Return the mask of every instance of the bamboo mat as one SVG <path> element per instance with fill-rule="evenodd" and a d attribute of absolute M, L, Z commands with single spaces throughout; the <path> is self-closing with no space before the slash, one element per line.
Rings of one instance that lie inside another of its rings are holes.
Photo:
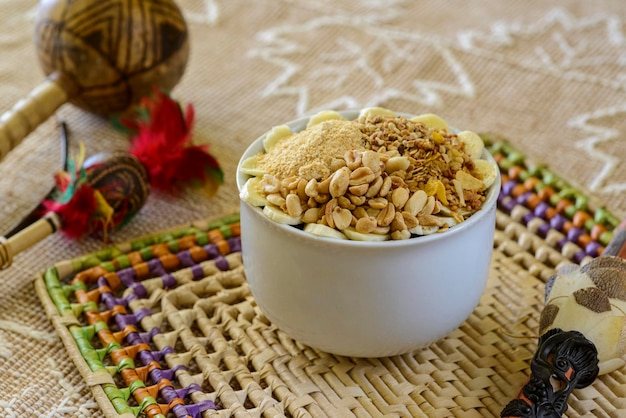
<path fill-rule="evenodd" d="M 505 143 L 492 141 L 491 148 L 501 167 L 503 182 L 497 214 L 494 248 L 487 287 L 478 307 L 460 327 L 435 344 L 404 355 L 369 359 L 340 357 L 300 344 L 271 324 L 258 309 L 248 289 L 241 257 L 237 214 L 207 219 L 56 264 L 36 279 L 36 287 L 47 314 L 67 349 L 67 354 L 90 389 L 106 417 L 161 416 L 277 417 L 359 417 L 382 416 L 413 417 L 496 417 L 527 379 L 530 360 L 535 350 L 539 314 L 543 305 L 544 283 L 562 263 L 585 262 L 600 253 L 619 220 L 608 212 L 588 206 L 582 194 L 543 167 L 532 165 Z M 626 377 L 622 368 L 599 378 L 592 386 L 573 393 L 567 416 L 625 416 Z M 556 225 L 559 215 L 568 220 L 562 225 Z M 578 228 L 583 234 L 571 234 Z"/>

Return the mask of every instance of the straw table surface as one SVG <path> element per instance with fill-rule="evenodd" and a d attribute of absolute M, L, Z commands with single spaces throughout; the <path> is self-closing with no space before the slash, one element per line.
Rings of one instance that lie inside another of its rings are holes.
<path fill-rule="evenodd" d="M 437 343 L 404 355 L 385 358 L 347 358 L 325 353 L 297 342 L 271 324 L 261 313 L 249 291 L 241 255 L 238 214 L 227 214 L 151 235 L 77 258 L 58 262 L 36 278 L 35 285 L 41 301 L 72 362 L 92 392 L 105 417 L 281 417 L 496 417 L 528 378 L 530 360 L 536 348 L 538 321 L 543 302 L 545 281 L 564 263 L 584 263 L 601 254 L 620 221 L 603 208 L 594 208 L 586 197 L 544 166 L 534 165 L 505 141 L 485 136 L 485 141 L 496 158 L 503 177 L 496 222 L 495 241 L 487 287 L 479 305 L 465 323 Z M 598 378 L 591 386 L 573 393 L 566 416 L 626 417 L 626 378 L 623 368 Z"/>

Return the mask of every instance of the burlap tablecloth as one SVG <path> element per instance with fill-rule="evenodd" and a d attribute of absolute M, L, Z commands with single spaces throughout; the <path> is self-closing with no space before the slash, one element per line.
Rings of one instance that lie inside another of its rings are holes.
<path fill-rule="evenodd" d="M 112 237 L 118 242 L 201 218 L 229 212 L 239 204 L 234 173 L 237 160 L 249 143 L 272 126 L 318 110 L 381 106 L 408 113 L 436 112 L 454 126 L 502 135 L 532 159 L 546 162 L 551 169 L 619 216 L 626 216 L 626 143 L 621 136 L 626 132 L 626 4 L 622 0 L 588 1 L 502 1 L 314 0 L 178 0 L 190 27 L 191 53 L 186 73 L 173 93 L 178 100 L 193 103 L 198 114 L 194 134 L 196 142 L 209 142 L 225 171 L 225 183 L 213 199 L 189 192 L 176 198 L 153 193 L 138 217 Z M 104 243 L 92 238 L 72 243 L 58 233 L 17 256 L 12 268 L 0 273 L 0 416 L 100 416 L 99 408 L 66 355 L 64 348 L 48 321 L 31 284 L 35 273 L 58 261 L 101 248 Z M 103 120 L 67 104 L 0 162 L 0 235 L 6 232 L 26 214 L 52 186 L 54 172 L 60 167 L 58 119 L 64 119 L 69 125 L 73 150 L 81 139 L 89 153 L 127 147 L 126 139 Z M 0 110 L 8 109 L 43 79 L 33 47 L 32 34 L 36 0 L 0 0 Z"/>

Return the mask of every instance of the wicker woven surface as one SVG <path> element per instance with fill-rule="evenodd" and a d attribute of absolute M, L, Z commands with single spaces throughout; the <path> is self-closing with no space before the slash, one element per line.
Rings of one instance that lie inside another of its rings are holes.
<path fill-rule="evenodd" d="M 487 288 L 478 307 L 467 321 L 440 342 L 405 355 L 374 359 L 347 358 L 324 353 L 296 342 L 268 322 L 250 296 L 240 255 L 238 220 L 236 215 L 194 224 L 58 264 L 46 271 L 35 283 L 47 313 L 74 362 L 107 417 L 128 416 L 199 416 L 205 410 L 205 416 L 292 416 L 297 417 L 356 416 L 495 417 L 527 379 L 529 363 L 536 347 L 536 336 L 545 280 L 563 263 L 570 263 L 580 251 L 578 244 L 563 245 L 564 235 L 551 228 L 548 242 L 537 235 L 538 227 L 550 221 L 537 217 L 528 223 L 529 207 L 517 203 L 509 213 L 499 208 L 493 255 Z M 622 369 L 599 378 L 592 386 L 574 393 L 567 416 L 623 416 L 626 412 L 623 396 L 626 389 L 625 375 Z"/>

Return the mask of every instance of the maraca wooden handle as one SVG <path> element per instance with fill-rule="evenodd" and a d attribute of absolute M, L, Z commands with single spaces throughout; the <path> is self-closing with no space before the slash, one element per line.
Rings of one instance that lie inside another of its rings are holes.
<path fill-rule="evenodd" d="M 61 225 L 61 221 L 58 215 L 53 212 L 49 213 L 23 230 L 8 239 L 0 236 L 0 270 L 10 267 L 14 256 L 24 250 L 39 242 L 59 229 Z"/>
<path fill-rule="evenodd" d="M 68 101 L 69 97 L 69 93 L 66 86 L 61 83 L 59 77 L 49 77 L 32 91 L 27 97 L 19 101 L 9 110 L 0 117 L 0 161 L 29 134 L 42 123 L 50 117 L 60 106 Z"/>

